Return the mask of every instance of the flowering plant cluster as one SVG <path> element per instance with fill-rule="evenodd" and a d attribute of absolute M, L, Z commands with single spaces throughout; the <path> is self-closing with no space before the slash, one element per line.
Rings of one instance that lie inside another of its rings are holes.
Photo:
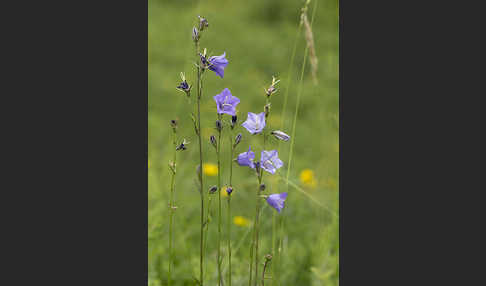
<path fill-rule="evenodd" d="M 222 257 L 221 250 L 222 232 L 221 193 L 224 189 L 227 202 L 227 222 L 228 285 L 231 285 L 231 231 L 230 227 L 231 215 L 231 199 L 235 192 L 232 180 L 232 163 L 236 162 L 239 166 L 247 167 L 254 171 L 258 183 L 255 194 L 256 211 L 253 224 L 253 236 L 250 251 L 249 285 L 257 285 L 258 269 L 260 257 L 258 251 L 261 204 L 262 198 L 280 214 L 284 208 L 288 193 L 264 194 L 267 188 L 263 181 L 264 171 L 273 175 L 285 164 L 280 158 L 277 150 L 266 150 L 266 145 L 269 135 L 284 142 L 289 140 L 290 136 L 280 130 L 273 130 L 269 132 L 267 122 L 270 114 L 271 98 L 277 91 L 276 85 L 280 81 L 273 77 L 270 87 L 264 89 L 266 100 L 262 113 L 248 112 L 246 121 L 238 125 L 237 109 L 240 99 L 232 94 L 229 88 L 225 88 L 219 93 L 213 96 L 216 107 L 215 134 L 209 135 L 209 141 L 216 153 L 217 164 L 214 168 L 218 178 L 218 185 L 209 187 L 204 193 L 204 180 L 202 167 L 208 165 L 203 163 L 203 155 L 200 110 L 200 103 L 203 92 L 202 86 L 204 71 L 209 70 L 222 79 L 229 62 L 226 56 L 226 52 L 218 56 L 208 56 L 206 48 L 201 52 L 200 43 L 203 33 L 209 26 L 209 22 L 205 18 L 198 16 L 198 25 L 192 28 L 192 38 L 196 48 L 197 61 L 195 66 L 197 70 L 197 82 L 193 85 L 189 84 L 184 73 L 180 73 L 181 81 L 176 88 L 184 93 L 190 99 L 194 85 L 197 93 L 195 104 L 196 113 L 192 115 L 195 132 L 198 138 L 199 150 L 199 164 L 197 168 L 198 184 L 201 200 L 200 249 L 200 274 L 198 284 L 204 285 L 204 256 L 207 243 L 206 235 L 210 224 L 212 195 L 218 195 L 218 220 L 217 257 L 218 285 L 222 285 L 223 280 L 221 266 Z M 240 133 L 234 136 L 235 129 L 240 125 L 246 129 L 252 136 L 261 135 L 263 139 L 263 146 L 258 161 L 249 145 L 247 151 L 241 153 L 234 158 L 234 152 L 244 136 Z M 222 136 L 227 132 L 231 143 L 227 145 L 230 152 L 229 176 L 226 186 L 222 186 L 221 169 L 221 162 Z M 176 150 L 186 150 L 188 142 L 184 140 L 176 146 Z M 265 257 L 265 265 L 262 275 L 264 277 L 266 267 L 272 256 L 268 253 Z M 243 224 L 241 217 L 236 217 L 241 224 L 250 225 L 246 220 Z M 225 120 L 224 115 L 232 117 Z M 170 285 L 170 267 L 168 283 Z"/>

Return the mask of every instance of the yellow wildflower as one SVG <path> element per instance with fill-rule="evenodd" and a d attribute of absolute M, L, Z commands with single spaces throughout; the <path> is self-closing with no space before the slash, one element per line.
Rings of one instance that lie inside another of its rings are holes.
<path fill-rule="evenodd" d="M 210 176 L 216 176 L 218 173 L 218 169 L 217 165 L 211 163 L 203 164 L 203 174 Z"/>
<path fill-rule="evenodd" d="M 317 186 L 317 182 L 314 176 L 314 172 L 312 170 L 308 169 L 305 169 L 301 171 L 300 176 L 300 180 L 303 185 L 309 187 L 314 188 Z"/>
<path fill-rule="evenodd" d="M 250 225 L 250 221 L 244 217 L 240 216 L 235 216 L 233 220 L 234 224 L 238 226 L 245 227 Z"/>

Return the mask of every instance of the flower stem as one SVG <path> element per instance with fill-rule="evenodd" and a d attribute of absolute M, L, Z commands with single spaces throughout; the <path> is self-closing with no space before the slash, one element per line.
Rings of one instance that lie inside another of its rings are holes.
<path fill-rule="evenodd" d="M 200 194 L 201 198 L 200 227 L 200 285 L 203 286 L 203 272 L 204 250 L 203 246 L 204 234 L 204 203 L 203 180 L 202 172 L 203 164 L 203 159 L 202 144 L 201 131 L 200 108 L 200 101 L 202 94 L 202 74 L 201 67 L 197 64 L 197 126 L 197 131 L 199 147 L 199 172 Z M 196 41 L 196 55 L 199 63 L 199 56 L 200 50 L 198 41 Z"/>
<path fill-rule="evenodd" d="M 217 157 L 218 175 L 218 230 L 218 245 L 217 258 L 218 280 L 218 285 L 221 285 L 221 226 L 222 222 L 221 215 L 221 180 L 221 164 L 220 159 L 221 141 L 222 129 L 220 129 L 218 133 Z M 218 113 L 218 120 L 222 121 L 222 115 Z"/>
<path fill-rule="evenodd" d="M 228 194 L 228 198 L 227 219 L 227 224 L 228 246 L 228 278 L 228 285 L 231 286 L 232 281 L 231 276 L 232 272 L 231 267 L 231 217 L 231 194 Z M 232 134 L 230 131 L 230 142 L 229 142 L 231 152 L 230 153 L 230 166 L 229 185 L 232 189 L 232 173 L 233 157 L 234 147 Z"/>
<path fill-rule="evenodd" d="M 171 268 L 173 260 L 172 255 L 172 245 L 173 237 L 172 229 L 174 209 L 174 193 L 175 185 L 176 163 L 176 145 L 177 147 L 176 138 L 176 128 L 173 128 L 173 148 L 174 152 L 171 173 L 172 171 L 171 184 L 170 194 L 169 207 L 169 256 L 168 279 L 168 286 L 172 285 L 171 284 Z"/>
<path fill-rule="evenodd" d="M 272 256 L 275 257 L 276 257 L 276 235 L 277 237 L 276 230 L 276 213 L 274 212 L 272 212 Z M 274 266 L 272 262 L 271 273 L 272 271 L 272 286 L 274 283 L 274 278 L 276 274 L 275 264 Z"/>

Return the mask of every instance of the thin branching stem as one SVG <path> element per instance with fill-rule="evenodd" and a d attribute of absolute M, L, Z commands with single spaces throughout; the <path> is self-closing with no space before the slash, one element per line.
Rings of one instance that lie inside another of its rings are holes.
<path fill-rule="evenodd" d="M 174 202 L 175 179 L 176 171 L 176 145 L 177 147 L 176 139 L 177 141 L 176 134 L 176 128 L 173 128 L 173 151 L 174 153 L 173 158 L 172 166 L 170 167 L 172 175 L 171 178 L 170 196 L 169 205 L 169 256 L 168 279 L 168 285 L 171 286 L 171 272 L 173 260 L 172 246 L 173 236 L 172 226 L 173 224 L 173 217 L 175 209 Z"/>
<path fill-rule="evenodd" d="M 198 171 L 199 179 L 200 193 L 201 199 L 200 222 L 200 281 L 200 285 L 203 286 L 204 277 L 203 272 L 204 250 L 204 242 L 203 244 L 204 236 L 204 202 L 203 179 L 202 173 L 203 163 L 202 141 L 201 134 L 200 106 L 200 101 L 202 94 L 202 69 L 198 63 L 197 68 L 197 132 L 199 147 L 199 173 Z M 197 62 L 199 63 L 199 56 L 200 52 L 199 41 L 196 41 L 196 52 Z"/>
<path fill-rule="evenodd" d="M 231 194 L 228 194 L 228 198 L 227 203 L 228 201 L 227 214 L 227 231 L 228 239 L 227 237 L 228 249 L 228 285 L 231 286 L 232 282 L 232 278 L 231 277 L 232 273 L 231 264 L 231 214 Z M 229 136 L 230 142 L 229 141 L 230 151 L 230 160 L 229 181 L 229 185 L 232 189 L 232 171 L 233 159 L 234 147 L 232 133 L 231 131 Z"/>
<path fill-rule="evenodd" d="M 221 285 L 221 278 L 222 280 L 221 273 L 221 227 L 222 223 L 221 208 L 222 210 L 221 201 L 221 162 L 220 158 L 222 129 L 222 115 L 218 113 L 218 119 L 221 123 L 221 127 L 218 131 L 217 157 L 218 177 L 218 243 L 217 258 L 218 280 L 218 285 Z"/>

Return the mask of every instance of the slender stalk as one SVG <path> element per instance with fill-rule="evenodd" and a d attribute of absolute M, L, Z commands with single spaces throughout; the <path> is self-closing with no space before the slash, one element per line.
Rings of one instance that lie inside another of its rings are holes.
<path fill-rule="evenodd" d="M 269 261 L 271 260 L 272 256 L 273 255 L 268 255 L 265 257 L 265 261 L 262 273 L 262 286 L 264 286 L 264 282 L 266 269 Z"/>
<path fill-rule="evenodd" d="M 221 164 L 220 160 L 221 142 L 222 128 L 221 128 L 218 133 L 217 157 L 218 175 L 218 230 L 218 245 L 217 258 L 218 280 L 218 285 L 221 285 L 221 226 L 222 222 L 221 213 L 221 193 L 220 195 L 221 189 Z M 222 115 L 218 113 L 218 120 L 220 120 L 222 125 Z"/>
<path fill-rule="evenodd" d="M 207 247 L 207 238 L 209 226 L 209 222 L 211 213 L 210 214 L 211 208 L 211 203 L 212 199 L 211 195 L 208 195 L 207 210 L 205 226 L 204 239 L 204 253 L 206 253 Z M 205 274 L 207 271 L 207 269 L 206 270 L 205 268 Z M 206 269 L 207 267 L 207 265 L 206 264 Z"/>
<path fill-rule="evenodd" d="M 301 33 L 302 27 L 302 23 L 300 23 L 296 34 L 289 64 L 288 70 L 287 83 L 284 95 L 284 99 L 282 111 L 282 115 L 280 125 L 280 130 L 284 130 L 288 98 L 291 83 L 292 73 L 292 69 L 297 47 L 299 37 Z M 277 229 L 276 222 L 276 217 L 277 215 L 274 211 L 272 214 L 272 255 L 274 255 L 274 261 L 272 264 L 272 286 L 279 285 L 279 258 L 280 252 L 276 252 L 276 240 L 280 240 L 280 237 L 277 238 L 276 229 Z M 281 150 L 281 140 L 278 143 L 278 150 Z M 279 184 L 277 186 L 277 191 L 278 193 Z"/>
<path fill-rule="evenodd" d="M 232 275 L 231 264 L 231 214 L 231 194 L 228 194 L 228 198 L 227 219 L 227 223 L 228 245 L 228 265 L 229 269 L 228 276 L 228 285 L 231 286 L 232 282 L 231 275 Z M 232 171 L 233 159 L 234 147 L 232 134 L 230 131 L 230 137 L 229 135 L 230 141 L 230 170 L 229 181 L 229 185 L 232 189 Z"/>
<path fill-rule="evenodd" d="M 255 277 L 259 276 L 258 275 L 258 250 L 259 230 L 259 226 L 260 206 L 260 199 L 261 201 L 260 194 L 260 186 L 262 181 L 261 178 L 262 176 L 260 175 L 257 193 L 256 198 L 256 205 L 255 226 L 255 255 L 254 253 L 255 259 Z M 257 278 L 255 278 L 254 285 L 257 285 Z"/>
<path fill-rule="evenodd" d="M 173 260 L 172 255 L 172 247 L 173 235 L 172 230 L 174 209 L 174 193 L 175 185 L 176 163 L 176 145 L 177 147 L 176 138 L 176 128 L 173 128 L 173 148 L 174 152 L 172 166 L 173 169 L 171 170 L 172 174 L 171 181 L 170 198 L 169 203 L 169 256 L 168 279 L 168 285 L 170 286 L 171 284 L 171 268 Z"/>
<path fill-rule="evenodd" d="M 197 68 L 197 131 L 199 147 L 199 174 L 200 191 L 201 201 L 200 224 L 200 285 L 203 286 L 203 279 L 204 277 L 203 272 L 204 250 L 204 203 L 203 180 L 202 172 L 203 164 L 203 159 L 202 144 L 201 131 L 200 108 L 200 101 L 202 94 L 202 71 L 200 66 L 198 63 Z M 199 63 L 199 56 L 200 50 L 199 45 L 199 41 L 196 41 L 196 55 Z"/>
<path fill-rule="evenodd" d="M 295 56 L 298 40 L 300 36 L 301 31 L 302 27 L 302 23 L 300 24 L 299 25 L 298 30 L 295 38 L 291 56 L 289 64 L 287 82 L 286 90 L 285 90 L 283 106 L 282 113 L 281 127 L 279 128 L 283 129 L 286 112 L 288 96 L 290 85 L 292 73 L 292 68 Z"/>
<path fill-rule="evenodd" d="M 300 98 L 302 93 L 303 79 L 306 63 L 308 51 L 308 46 L 307 44 L 304 51 L 304 55 L 299 82 L 299 86 L 295 108 L 294 116 L 292 125 L 291 138 L 289 153 L 289 159 L 286 176 L 286 190 L 289 191 L 289 178 L 292 159 L 293 151 L 293 147 L 295 139 L 295 132 L 298 113 L 299 108 L 300 104 Z M 282 239 L 281 237 L 283 233 L 284 225 L 284 216 L 280 221 L 280 230 L 279 234 L 280 238 L 278 250 L 278 258 L 277 263 L 281 265 L 282 258 L 281 254 L 282 246 Z M 316 11 L 317 5 L 318 0 L 315 0 L 312 14 L 310 26 L 312 27 Z M 298 34 L 300 34 L 301 27 L 303 23 L 302 20 L 299 25 L 299 29 Z M 277 285 L 280 285 L 280 281 L 277 273 Z M 307 7 L 309 2 L 306 2 L 306 9 Z"/>
<path fill-rule="evenodd" d="M 276 213 L 274 212 L 272 212 L 272 255 L 275 256 L 276 240 L 276 235 L 277 237 L 276 230 Z M 272 264 L 271 270 L 272 272 L 272 285 L 274 284 L 273 280 L 274 276 L 276 273 L 275 265 Z"/>
<path fill-rule="evenodd" d="M 228 243 L 228 264 L 229 268 L 228 277 L 228 285 L 231 286 L 231 241 L 231 229 L 230 225 L 231 217 L 231 195 L 228 195 L 228 201 L 227 199 L 228 204 L 227 211 L 227 223 Z"/>

